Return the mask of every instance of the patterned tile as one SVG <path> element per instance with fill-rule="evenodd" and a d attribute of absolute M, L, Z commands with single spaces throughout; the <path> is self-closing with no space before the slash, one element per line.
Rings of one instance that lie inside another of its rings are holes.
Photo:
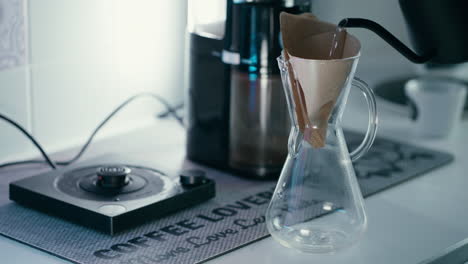
<path fill-rule="evenodd" d="M 25 0 L 0 0 L 0 71 L 22 65 L 24 65 L 26 61 L 26 48 L 25 25 Z"/>

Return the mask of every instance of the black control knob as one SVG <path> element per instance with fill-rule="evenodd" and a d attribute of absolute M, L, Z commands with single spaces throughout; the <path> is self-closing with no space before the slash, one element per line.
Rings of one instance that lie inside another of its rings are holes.
<path fill-rule="evenodd" d="M 185 170 L 181 172 L 180 173 L 180 182 L 183 186 L 190 187 L 199 185 L 205 183 L 206 179 L 206 173 L 201 170 L 192 169 L 188 170 Z"/>
<path fill-rule="evenodd" d="M 97 185 L 103 188 L 107 188 L 114 189 L 121 188 L 127 185 L 130 181 L 128 176 L 131 172 L 130 168 L 120 165 L 108 165 L 110 166 L 105 166 L 98 168 L 96 172 L 97 174 Z"/>

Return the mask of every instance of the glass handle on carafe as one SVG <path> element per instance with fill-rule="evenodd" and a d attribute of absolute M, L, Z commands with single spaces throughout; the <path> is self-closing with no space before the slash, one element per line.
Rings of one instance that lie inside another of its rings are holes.
<path fill-rule="evenodd" d="M 362 142 L 355 150 L 350 153 L 350 157 L 353 162 L 357 160 L 365 154 L 370 148 L 375 140 L 377 129 L 378 120 L 376 102 L 373 90 L 363 81 L 356 77 L 355 77 L 352 83 L 352 85 L 359 88 L 363 94 L 367 102 L 369 111 L 369 119 L 368 128 L 365 136 Z"/>

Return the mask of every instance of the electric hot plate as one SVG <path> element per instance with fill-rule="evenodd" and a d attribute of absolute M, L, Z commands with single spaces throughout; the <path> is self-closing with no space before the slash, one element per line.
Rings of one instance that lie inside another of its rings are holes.
<path fill-rule="evenodd" d="M 195 170 L 182 171 L 179 175 L 171 175 L 157 169 L 120 162 L 109 162 L 113 159 L 99 159 L 89 163 L 84 163 L 51 171 L 10 183 L 10 199 L 18 203 L 71 221 L 112 235 L 152 219 L 162 217 L 185 208 L 196 205 L 215 196 L 215 184 L 213 180 L 206 178 L 203 171 Z"/>

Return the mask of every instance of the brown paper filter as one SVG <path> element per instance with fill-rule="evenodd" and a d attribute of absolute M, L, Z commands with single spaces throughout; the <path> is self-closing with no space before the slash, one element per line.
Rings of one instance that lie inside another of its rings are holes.
<path fill-rule="evenodd" d="M 280 16 L 281 29 L 284 48 L 283 56 L 288 63 L 288 69 L 290 76 L 292 92 L 296 107 L 296 113 L 299 127 L 305 138 L 313 147 L 318 148 L 325 146 L 327 126 L 330 115 L 335 105 L 336 101 L 352 70 L 354 60 L 345 60 L 359 55 L 360 45 L 358 39 L 335 25 L 321 21 L 311 14 L 294 15 L 283 12 Z"/>

